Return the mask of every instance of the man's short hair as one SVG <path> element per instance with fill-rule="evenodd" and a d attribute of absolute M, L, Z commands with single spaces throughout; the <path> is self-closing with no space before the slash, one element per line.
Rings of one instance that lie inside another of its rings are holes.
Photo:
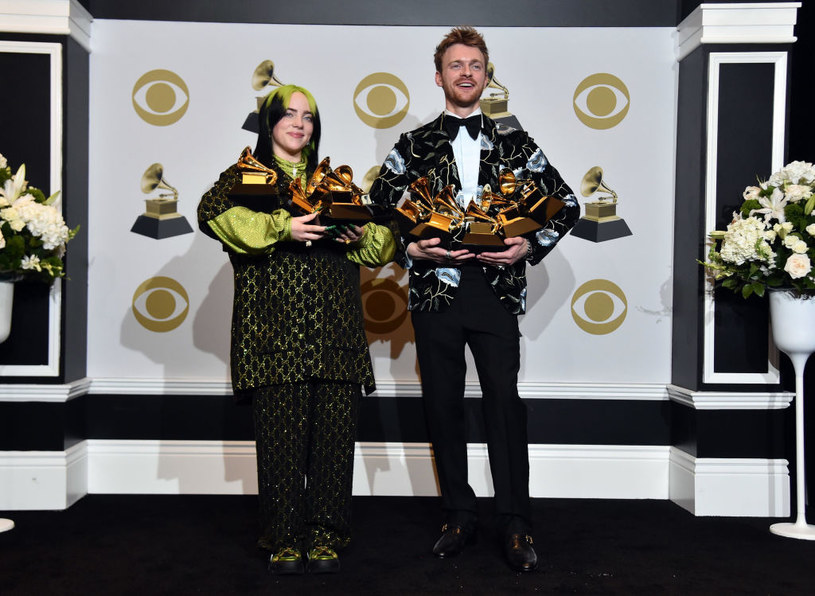
<path fill-rule="evenodd" d="M 442 68 L 442 58 L 446 50 L 453 45 L 457 44 L 461 44 L 479 49 L 483 54 L 485 66 L 489 61 L 489 55 L 487 47 L 482 35 L 473 27 L 465 26 L 453 28 L 441 41 L 436 48 L 434 56 L 435 67 L 437 72 L 441 72 Z"/>

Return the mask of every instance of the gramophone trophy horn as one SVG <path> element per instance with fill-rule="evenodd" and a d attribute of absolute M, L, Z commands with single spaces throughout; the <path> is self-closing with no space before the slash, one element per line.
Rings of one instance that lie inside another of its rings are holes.
<path fill-rule="evenodd" d="M 141 179 L 141 191 L 146 194 L 150 193 L 157 189 L 166 190 L 171 192 L 145 199 L 146 207 L 145 212 L 139 216 L 132 227 L 131 232 L 156 239 L 160 239 L 189 233 L 193 231 L 185 217 L 177 212 L 178 198 L 178 191 L 163 178 L 163 165 L 155 162 L 146 169 Z"/>
<path fill-rule="evenodd" d="M 283 86 L 282 82 L 274 76 L 274 64 L 272 60 L 263 60 L 255 69 L 253 73 L 251 83 L 254 90 L 258 91 L 271 84 L 273 86 Z"/>
<path fill-rule="evenodd" d="M 594 166 L 584 176 L 581 182 L 581 193 L 584 197 L 588 197 L 598 191 L 607 193 L 611 196 L 602 196 L 599 200 L 585 203 L 586 214 L 580 218 L 570 234 L 596 243 L 632 235 L 625 221 L 617 215 L 616 211 L 618 198 L 617 194 L 603 182 L 603 169 L 599 166 Z"/>
<path fill-rule="evenodd" d="M 146 194 L 158 189 L 169 190 L 171 194 L 160 194 L 159 197 L 163 199 L 170 197 L 177 199 L 178 195 L 178 191 L 163 179 L 163 166 L 159 163 L 155 163 L 147 168 L 142 177 L 141 182 L 141 191 Z"/>
<path fill-rule="evenodd" d="M 242 183 L 247 184 L 256 184 L 273 185 L 277 180 L 277 173 L 255 158 L 251 152 L 251 148 L 247 146 L 242 152 L 237 163 L 237 166 L 242 175 Z"/>
<path fill-rule="evenodd" d="M 509 129 L 524 130 L 516 117 L 509 111 L 508 104 L 509 93 L 508 88 L 499 82 L 495 76 L 495 68 L 492 63 L 488 63 L 487 68 L 487 77 L 488 81 L 487 88 L 498 91 L 490 91 L 487 97 L 480 98 L 480 106 L 484 114 L 496 121 L 499 131 L 505 131 Z"/>
<path fill-rule="evenodd" d="M 487 87 L 489 89 L 498 89 L 500 92 L 491 92 L 489 97 L 500 97 L 507 101 L 509 93 L 508 88 L 501 84 L 495 77 L 495 66 L 490 62 L 487 66 L 487 78 L 488 82 Z"/>
<path fill-rule="evenodd" d="M 618 197 L 616 192 L 609 188 L 603 181 L 603 169 L 599 166 L 594 166 L 584 176 L 581 182 L 581 193 L 584 197 L 588 197 L 599 190 L 606 193 L 610 194 L 616 204 Z"/>

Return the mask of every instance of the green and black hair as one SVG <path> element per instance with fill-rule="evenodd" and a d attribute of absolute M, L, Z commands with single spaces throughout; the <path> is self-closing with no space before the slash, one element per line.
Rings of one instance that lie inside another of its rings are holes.
<path fill-rule="evenodd" d="M 319 144 L 321 132 L 320 118 L 315 99 L 309 91 L 302 87 L 294 85 L 284 85 L 275 89 L 269 93 L 264 101 L 259 113 L 259 134 L 254 156 L 267 166 L 272 166 L 274 162 L 272 142 L 272 131 L 277 123 L 283 118 L 289 106 L 292 95 L 297 92 L 302 93 L 306 98 L 313 117 L 313 130 L 310 141 L 303 150 L 303 155 L 306 159 L 308 171 L 312 171 L 317 165 Z"/>

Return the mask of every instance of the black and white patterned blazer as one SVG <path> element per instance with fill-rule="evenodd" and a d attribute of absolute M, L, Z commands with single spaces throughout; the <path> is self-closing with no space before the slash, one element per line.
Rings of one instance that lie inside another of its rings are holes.
<path fill-rule="evenodd" d="M 493 120 L 483 114 L 478 192 L 487 184 L 497 190 L 499 173 L 502 169 L 512 169 L 517 179 L 532 179 L 544 195 L 553 196 L 564 201 L 564 206 L 543 228 L 526 236 L 533 248 L 528 263 L 536 265 L 576 223 L 580 212 L 579 205 L 572 191 L 526 132 L 514 129 L 499 128 Z M 427 176 L 434 195 L 450 183 L 460 193 L 461 184 L 451 145 L 443 124 L 445 115 L 441 114 L 437 119 L 417 129 L 402 135 L 387 157 L 370 191 L 370 198 L 376 203 L 395 208 L 410 183 L 419 178 Z M 402 237 L 400 244 L 402 248 L 396 261 L 409 270 L 409 310 L 442 311 L 454 300 L 461 274 L 459 269 L 424 260 L 410 261 L 403 249 L 411 239 Z M 510 313 L 523 314 L 526 307 L 526 261 L 520 260 L 512 266 L 501 269 L 484 265 L 483 270 L 493 290 Z"/>

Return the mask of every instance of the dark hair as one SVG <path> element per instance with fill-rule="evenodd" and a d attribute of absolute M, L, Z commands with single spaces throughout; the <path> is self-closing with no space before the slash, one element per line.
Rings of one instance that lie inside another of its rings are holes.
<path fill-rule="evenodd" d="M 483 37 L 477 30 L 472 27 L 466 26 L 454 27 L 442 40 L 436 48 L 434 55 L 434 60 L 436 71 L 441 73 L 442 67 L 442 58 L 447 49 L 453 45 L 457 44 L 461 44 L 479 49 L 483 55 L 485 67 L 489 61 L 489 53 Z"/>
<path fill-rule="evenodd" d="M 294 85 L 285 85 L 275 89 L 267 95 L 259 112 L 259 131 L 257 144 L 253 155 L 264 164 L 270 167 L 274 165 L 274 156 L 272 142 L 272 132 L 275 126 L 284 116 L 289 106 L 292 95 L 297 92 L 302 93 L 306 98 L 313 117 L 313 130 L 309 143 L 303 148 L 302 152 L 306 159 L 308 169 L 312 170 L 316 168 L 321 129 L 320 118 L 316 103 L 311 93 L 304 88 Z"/>

